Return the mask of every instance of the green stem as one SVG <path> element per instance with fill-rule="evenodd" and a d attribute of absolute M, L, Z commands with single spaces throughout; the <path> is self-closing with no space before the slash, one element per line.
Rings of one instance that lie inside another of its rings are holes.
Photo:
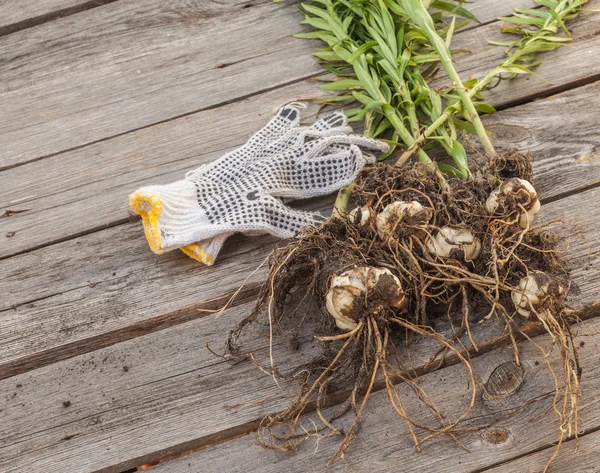
<path fill-rule="evenodd" d="M 411 146 L 409 146 L 396 162 L 396 166 L 401 166 L 413 155 L 416 150 L 421 148 L 429 137 L 441 126 L 450 118 L 451 114 L 447 111 L 446 111 L 435 121 L 420 135 L 417 138 Z"/>
<path fill-rule="evenodd" d="M 348 205 L 351 194 L 355 187 L 355 183 L 351 183 L 344 187 L 339 190 L 334 205 L 334 207 L 331 218 L 342 218 L 347 212 Z"/>
<path fill-rule="evenodd" d="M 442 64 L 446 70 L 461 100 L 468 119 L 471 121 L 486 152 L 491 156 L 496 155 L 495 150 L 487 134 L 476 109 L 461 80 L 452 62 L 451 53 L 449 48 L 445 41 L 441 38 L 435 29 L 433 21 L 429 13 L 420 0 L 406 0 L 404 5 L 406 12 L 418 27 L 422 29 L 435 49 L 438 53 Z"/>
<path fill-rule="evenodd" d="M 391 110 L 385 111 L 385 115 L 396 130 L 406 145 L 410 147 L 415 143 L 415 139 L 408 131 L 402 122 L 401 118 L 397 114 L 395 110 L 390 108 Z M 421 149 L 419 149 L 419 160 L 423 162 L 430 163 L 432 162 L 428 155 Z"/>
<path fill-rule="evenodd" d="M 401 165 L 409 159 L 419 147 L 423 146 L 427 139 L 452 116 L 456 109 L 462 101 L 462 96 L 461 100 L 447 106 L 442 115 L 434 122 L 420 135 L 416 138 L 415 143 L 406 150 L 398 160 L 397 164 Z M 489 72 L 472 88 L 466 94 L 468 99 L 472 99 L 477 94 L 484 90 L 504 69 L 513 65 L 521 56 L 518 52 L 512 54 L 508 57 L 498 66 Z M 549 31 L 554 33 L 558 30 L 556 18 L 552 15 L 546 22 L 543 28 L 540 29 L 540 33 L 529 38 L 520 49 L 527 49 L 528 46 L 537 41 L 543 36 L 543 31 Z M 557 14 L 561 13 L 571 4 L 572 0 L 563 0 L 553 9 Z"/>
<path fill-rule="evenodd" d="M 442 61 L 454 85 L 467 113 L 467 119 L 470 119 L 483 146 L 486 153 L 490 156 L 495 156 L 496 154 L 495 150 L 488 136 L 483 124 L 473 103 L 469 94 L 465 92 L 465 88 L 452 63 L 442 60 Z"/>

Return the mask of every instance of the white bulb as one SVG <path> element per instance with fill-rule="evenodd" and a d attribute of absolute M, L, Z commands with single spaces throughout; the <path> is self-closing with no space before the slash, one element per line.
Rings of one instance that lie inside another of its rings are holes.
<path fill-rule="evenodd" d="M 532 312 L 543 317 L 541 305 L 544 300 L 548 295 L 555 296 L 559 296 L 563 294 L 564 288 L 554 279 L 547 274 L 541 271 L 531 271 L 529 275 L 519 280 L 519 291 L 513 291 L 511 297 L 517 311 L 521 315 L 527 318 L 531 316 Z"/>
<path fill-rule="evenodd" d="M 485 204 L 487 211 L 491 214 L 504 211 L 503 207 L 507 204 L 512 207 L 520 204 L 525 209 L 524 213 L 520 208 L 519 224 L 522 228 L 526 228 L 532 224 L 535 215 L 541 210 L 541 205 L 534 187 L 529 181 L 518 178 L 513 178 L 504 182 L 497 188 L 491 192 Z"/>
<path fill-rule="evenodd" d="M 428 239 L 426 246 L 431 253 L 443 258 L 448 258 L 454 253 L 462 250 L 465 261 L 471 261 L 477 258 L 481 252 L 481 243 L 477 237 L 468 229 L 461 229 L 449 227 L 442 227 L 436 235 Z"/>
<path fill-rule="evenodd" d="M 396 201 L 386 206 L 376 217 L 376 227 L 379 237 L 384 240 L 390 237 L 393 231 L 402 220 L 411 225 L 424 225 L 428 223 L 431 217 L 430 211 L 422 206 L 419 202 L 415 201 L 408 202 L 402 201 Z"/>
<path fill-rule="evenodd" d="M 527 318 L 529 318 L 531 314 L 531 308 L 535 308 L 539 305 L 540 299 L 545 294 L 544 287 L 540 288 L 533 274 L 530 275 L 521 279 L 519 283 L 519 290 L 523 292 L 513 292 L 511 296 L 514 304 L 519 314 Z"/>
<path fill-rule="evenodd" d="M 405 304 L 406 300 L 400 280 L 386 268 L 358 267 L 331 277 L 330 287 L 326 297 L 326 309 L 335 320 L 338 328 L 348 331 L 353 330 L 358 324 L 355 319 L 358 314 L 354 313 L 361 308 L 355 305 L 359 300 L 362 304 L 370 290 L 380 290 L 379 299 L 383 296 L 387 297 L 385 304 L 388 308 L 396 309 L 400 308 Z"/>
<path fill-rule="evenodd" d="M 360 211 L 360 218 L 357 224 L 360 228 L 361 227 L 365 226 L 368 222 L 371 216 L 371 210 L 368 206 L 357 207 L 352 210 L 349 214 L 350 221 L 355 222 L 358 215 Z"/>

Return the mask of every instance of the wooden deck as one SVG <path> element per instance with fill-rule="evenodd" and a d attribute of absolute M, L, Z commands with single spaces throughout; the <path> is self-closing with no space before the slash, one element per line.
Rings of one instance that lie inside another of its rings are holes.
<path fill-rule="evenodd" d="M 219 308 L 263 260 L 277 240 L 269 237 L 230 239 L 214 267 L 207 268 L 177 252 L 159 257 L 149 251 L 139 222 L 129 219 L 127 194 L 144 184 L 169 182 L 242 143 L 284 103 L 319 93 L 312 79 L 320 71 L 309 55 L 315 44 L 290 37 L 300 29 L 300 16 L 292 3 L 275 4 L 268 0 L 21 0 L 0 2 L 0 472 L 55 473 L 124 472 L 151 461 L 166 460 L 151 470 L 157 473 L 208 472 L 319 472 L 335 450 L 338 441 L 323 440 L 289 456 L 254 447 L 253 432 L 263 415 L 283 409 L 287 401 L 270 379 L 249 363 L 232 366 L 213 356 L 204 346 L 222 347 L 226 333 L 249 308 L 265 275 L 264 269 L 251 276 L 233 305 L 216 321 L 205 309 Z M 600 472 L 600 310 L 600 263 L 595 243 L 600 243 L 600 27 L 600 0 L 593 0 L 573 25 L 574 43 L 548 55 L 536 72 L 548 81 L 525 76 L 490 91 L 488 100 L 501 111 L 484 119 L 498 146 L 513 144 L 534 157 L 536 187 L 543 198 L 542 220 L 566 216 L 563 232 L 572 233 L 568 262 L 576 286 L 569 303 L 576 309 L 588 309 L 578 328 L 583 369 L 579 451 L 570 440 L 551 472 Z M 394 417 L 382 390 L 372 397 L 360 434 L 344 462 L 335 463 L 331 471 L 532 473 L 540 470 L 552 454 L 558 429 L 547 400 L 533 403 L 507 420 L 502 415 L 527 401 L 553 392 L 553 379 L 536 365 L 543 362 L 539 351 L 526 342 L 523 346 L 524 381 L 516 394 L 492 400 L 479 396 L 473 417 L 494 423 L 489 429 L 460 438 L 470 453 L 441 437 L 432 441 L 418 454 L 403 423 Z M 501 35 L 496 17 L 533 4 L 531 0 L 476 0 L 472 8 L 483 23 L 455 35 L 456 48 L 473 51 L 455 59 L 463 76 L 477 75 L 499 62 L 503 50 L 486 42 Z M 466 392 L 463 369 L 452 359 L 440 370 L 426 364 L 432 346 L 415 345 L 413 364 L 445 413 L 459 410 Z M 496 343 L 494 330 L 477 330 L 482 347 L 472 361 L 484 384 L 500 364 L 511 362 L 512 350 Z M 305 204 L 327 210 L 332 197 Z M 537 332 L 536 342 L 549 349 L 551 340 Z M 275 352 L 284 359 L 291 356 L 282 345 Z M 256 351 L 266 350 L 266 341 L 257 341 Z M 417 409 L 408 396 L 407 410 Z M 225 406 L 250 402 L 232 410 Z"/>

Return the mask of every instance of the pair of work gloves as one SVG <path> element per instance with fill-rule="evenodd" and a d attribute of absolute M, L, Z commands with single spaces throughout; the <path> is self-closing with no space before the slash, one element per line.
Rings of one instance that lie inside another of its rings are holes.
<path fill-rule="evenodd" d="M 320 224 L 324 220 L 319 214 L 293 209 L 285 205 L 284 201 L 328 194 L 352 182 L 364 165 L 376 161 L 372 152 L 386 152 L 389 145 L 376 140 L 353 134 L 343 113 L 337 112 L 318 121 L 309 127 L 299 126 L 300 113 L 297 105 L 284 106 L 267 125 L 248 140 L 246 144 L 215 161 L 187 173 L 184 179 L 167 185 L 155 185 L 141 188 L 129 197 L 131 208 L 142 217 L 145 235 L 152 250 L 158 254 L 177 249 L 207 265 L 212 265 L 227 238 L 238 231 L 247 234 L 269 233 L 281 238 L 296 237 L 303 228 Z"/>

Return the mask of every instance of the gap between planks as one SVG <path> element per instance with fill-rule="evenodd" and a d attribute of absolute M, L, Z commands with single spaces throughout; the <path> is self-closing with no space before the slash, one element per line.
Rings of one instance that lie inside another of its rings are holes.
<path fill-rule="evenodd" d="M 496 400 L 484 399 L 479 386 L 476 408 L 462 426 L 491 424 L 481 432 L 463 433 L 457 437 L 471 452 L 466 452 L 447 438 L 440 437 L 425 444 L 420 454 L 415 451 L 408 430 L 402 420 L 395 418 L 384 390 L 373 394 L 363 416 L 362 428 L 347 454 L 345 461 L 338 460 L 328 471 L 362 471 L 397 472 L 400 461 L 403 473 L 418 473 L 424 471 L 434 471 L 438 473 L 471 473 L 487 471 L 501 462 L 506 462 L 506 467 L 491 470 L 522 473 L 541 470 L 553 453 L 551 446 L 558 437 L 558 424 L 549 407 L 548 401 L 540 400 L 504 420 L 502 415 L 532 400 L 553 392 L 554 383 L 546 368 L 538 350 L 526 340 L 519 345 L 525 370 L 523 382 L 516 392 Z M 196 471 L 200 464 L 206 466 L 201 470 L 206 473 L 224 471 L 235 473 L 244 471 L 275 473 L 283 470 L 291 473 L 323 471 L 324 466 L 336 450 L 340 439 L 321 439 L 317 447 L 310 443 L 302 447 L 298 454 L 283 454 L 263 450 L 254 444 L 252 434 L 165 462 L 154 469 L 158 473 L 183 473 Z M 582 387 L 584 395 L 580 408 L 580 429 L 587 435 L 582 437 L 582 444 L 588 448 L 587 453 L 596 454 L 593 441 L 600 424 L 598 410 L 594 408 L 600 394 L 600 365 L 596 362 L 600 332 L 600 319 L 595 319 L 581 324 L 580 333 L 587 343 L 581 349 L 584 372 Z M 457 416 L 468 403 L 470 387 L 466 386 L 462 365 L 458 364 L 420 377 L 420 386 L 430 394 L 448 420 Z M 487 382 L 496 368 L 504 363 L 511 363 L 512 353 L 510 346 L 471 359 L 472 363 L 483 383 Z M 435 420 L 414 397 L 405 385 L 400 384 L 399 389 L 407 412 L 421 414 L 420 419 L 434 425 Z M 560 368 L 556 350 L 552 351 L 551 337 L 543 334 L 534 340 L 551 352 L 554 369 Z M 513 458 L 516 465 L 529 464 L 533 469 L 511 468 Z M 567 473 L 581 470 L 552 468 L 551 471 Z M 309 424 L 314 415 L 306 415 L 299 422 Z M 567 447 L 574 447 L 575 442 L 568 442 L 561 452 L 568 455 Z M 338 422 L 340 428 L 347 429 L 350 420 Z M 569 465 L 560 458 L 555 467 Z M 585 456 L 587 451 L 582 449 L 578 455 Z M 534 458 L 524 458 L 532 453 Z"/>
<path fill-rule="evenodd" d="M 139 222 L 132 222 L 0 261 L 0 291 L 4 296 L 0 306 L 0 327 L 5 335 L 0 342 L 0 378 L 108 345 L 200 316 L 196 310 L 216 299 L 222 300 L 238 288 L 265 258 L 276 240 L 270 237 L 250 238 L 237 237 L 229 240 L 215 267 L 205 267 L 176 252 L 157 257 L 148 250 Z M 487 117 L 486 122 L 497 143 L 515 143 L 521 151 L 531 150 L 534 154 L 535 184 L 544 202 L 567 189 L 593 187 L 600 179 L 600 162 L 591 160 L 590 156 L 597 156 L 598 130 L 582 111 L 589 110 L 592 114 L 600 105 L 600 83 Z M 250 297 L 265 276 L 264 268 L 249 279 L 244 297 Z M 312 209 L 324 210 L 331 206 L 331 197 L 311 202 Z M 193 150 L 195 146 L 173 139 L 164 152 L 168 155 L 171 145 Z M 0 220 L 0 225 L 6 225 L 13 217 Z M 71 211 L 71 216 L 76 220 L 77 214 Z"/>
<path fill-rule="evenodd" d="M 255 401 L 277 393 L 272 381 L 249 362 L 230 367 L 202 348 L 207 343 L 218 350 L 230 328 L 248 311 L 251 303 L 233 308 L 217 321 L 205 317 L 82 355 L 0 381 L 0 391 L 7 394 L 0 398 L 0 466 L 10 471 L 30 470 L 33 465 L 46 473 L 70 471 L 116 471 L 202 446 L 250 430 L 263 415 L 283 409 L 288 401 L 284 396 L 273 397 L 261 405 L 246 406 L 235 412 L 223 405 Z M 594 303 L 600 281 L 600 267 L 596 261 L 588 267 L 583 266 L 591 259 L 588 246 L 596 247 L 600 239 L 600 234 L 593 232 L 600 219 L 592 210 L 600 192 L 595 190 L 544 207 L 540 215 L 545 221 L 564 214 L 586 222 L 582 238 L 575 235 L 568 263 L 580 293 L 574 292 L 570 300 L 578 308 L 589 307 Z M 311 334 L 302 334 L 303 349 L 298 353 L 285 343 L 278 344 L 275 355 L 282 366 L 296 366 L 311 350 Z M 500 336 L 502 327 L 491 324 L 477 327 L 475 338 L 483 347 L 487 339 L 490 347 L 495 343 L 494 336 Z M 412 358 L 416 366 L 424 366 L 436 346 L 430 340 L 416 346 Z M 268 358 L 267 341 L 252 338 L 245 347 Z"/>
<path fill-rule="evenodd" d="M 171 119 L 284 84 L 312 76 L 320 71 L 309 54 L 316 43 L 292 38 L 289 31 L 301 30 L 299 13 L 290 7 L 275 6 L 269 1 L 262 0 L 246 10 L 247 4 L 206 4 L 193 6 L 188 2 L 166 6 L 159 2 L 141 6 L 138 11 L 126 2 L 112 3 L 98 10 L 102 12 L 76 19 L 92 26 L 85 35 L 71 16 L 62 24 L 36 33 L 45 37 L 43 56 L 37 42 L 15 36 L 16 46 L 0 43 L 0 51 L 7 50 L 5 61 L 12 66 L 0 79 L 11 94 L 5 94 L 4 111 L 11 119 L 5 130 L 0 129 L 0 146 L 5 139 L 11 138 L 11 152 L 5 158 L 5 168 L 62 152 Z M 487 44 L 487 39 L 497 37 L 497 27 L 490 23 L 454 35 L 458 48 L 466 44 L 476 52 L 484 50 L 481 72 L 495 65 L 503 56 L 503 49 Z M 513 0 L 501 3 L 504 14 L 510 14 L 513 6 L 531 6 L 531 0 Z M 498 2 L 480 0 L 481 12 Z M 243 60 L 255 56 L 257 50 L 262 52 L 252 62 L 251 71 Z M 54 62 L 40 66 L 47 56 L 52 57 Z M 270 16 L 273 27 L 260 19 Z M 89 97 L 84 109 L 81 100 L 82 95 Z M 231 65 L 223 70 L 215 66 L 223 63 Z M 466 62 L 458 59 L 459 73 Z M 70 39 L 67 43 L 61 39 L 66 31 Z M 164 63 L 171 66 L 167 74 L 163 67 Z M 187 43 L 183 57 L 181 42 Z M 22 76 L 24 70 L 28 72 L 26 82 Z M 558 82 L 563 83 L 565 78 L 557 76 Z M 180 80 L 193 76 L 194 81 Z M 588 75 L 581 67 L 578 73 Z M 232 35 L 223 35 L 230 28 Z M 48 85 L 40 90 L 39 83 Z M 497 14 L 500 8 L 490 8 Z M 59 98 L 63 108 L 56 105 Z"/>
<path fill-rule="evenodd" d="M 31 28 L 60 18 L 72 15 L 113 2 L 118 0 L 20 0 L 18 8 L 9 0 L 0 0 L 0 37 L 25 29 Z"/>
<path fill-rule="evenodd" d="M 0 246 L 0 260 L 123 223 L 128 219 L 126 195 L 142 184 L 161 184 L 181 178 L 185 171 L 216 158 L 225 151 L 244 142 L 249 135 L 275 111 L 273 105 L 319 93 L 313 82 L 300 79 L 293 84 L 283 87 L 276 86 L 272 91 L 255 95 L 242 101 L 196 113 L 70 151 L 61 153 L 52 157 L 0 172 L 0 207 L 30 209 L 9 219 L 0 219 L 0 234 L 15 233 Z M 573 29 L 582 34 L 578 48 L 585 52 L 598 40 L 598 55 L 580 63 L 579 69 L 565 80 L 564 66 L 569 60 L 571 48 L 565 47 L 548 57 L 552 66 L 542 64 L 537 72 L 557 81 L 554 91 L 595 79 L 600 73 L 600 36 L 586 39 L 581 30 L 600 31 L 600 15 L 583 16 Z M 525 90 L 525 96 L 549 94 L 548 85 L 537 78 L 519 77 L 509 84 L 505 82 L 500 87 L 489 92 L 491 103 L 499 109 L 511 102 L 517 103 Z M 487 45 L 473 53 L 473 61 L 489 61 L 490 52 Z M 578 125 L 587 129 L 593 125 L 569 111 Z M 594 148 L 588 139 L 573 144 L 580 147 Z M 570 181 L 562 181 L 561 192 L 571 191 Z M 561 110 L 544 110 L 553 119 Z M 468 57 L 457 57 L 457 63 L 468 62 Z M 510 142 L 500 136 L 499 143 L 505 145 Z M 502 48 L 495 47 L 494 54 L 502 53 Z M 532 120 L 520 114 L 531 127 Z M 224 135 L 230 139 L 224 146 Z M 588 180 L 600 178 L 591 174 Z M 571 134 L 582 136 L 576 129 Z M 535 113 L 537 109 L 533 106 L 530 113 Z M 66 176 L 63 169 L 71 169 Z M 494 56 L 490 62 L 500 60 Z M 463 35 L 476 34 L 478 30 Z M 468 41 L 460 46 L 467 47 Z"/>

